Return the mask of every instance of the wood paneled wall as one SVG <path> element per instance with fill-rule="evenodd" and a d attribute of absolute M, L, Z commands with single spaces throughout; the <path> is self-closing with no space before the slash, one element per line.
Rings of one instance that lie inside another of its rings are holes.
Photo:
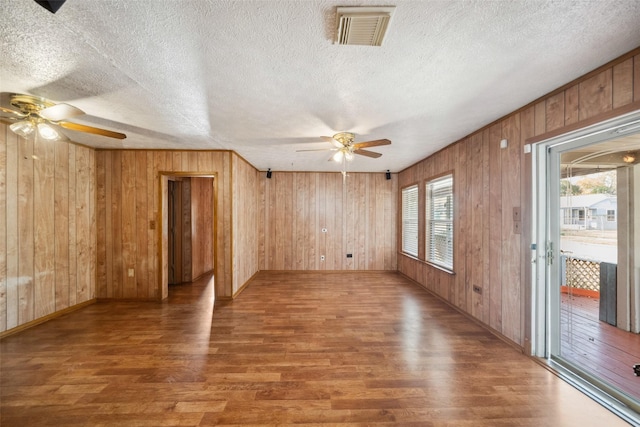
<path fill-rule="evenodd" d="M 397 175 L 393 174 L 391 180 L 386 180 L 384 173 L 350 173 L 344 182 L 341 173 L 314 173 L 274 172 L 271 179 L 260 179 L 260 255 L 259 264 L 261 270 L 396 270 L 396 223 Z M 352 254 L 353 258 L 347 258 L 348 253 Z"/>
<path fill-rule="evenodd" d="M 190 208 L 191 216 L 191 240 L 192 256 L 190 265 L 192 281 L 205 273 L 212 271 L 214 267 L 213 259 L 214 261 L 213 235 L 214 225 L 213 221 L 214 215 L 213 197 L 214 183 L 213 178 L 194 177 L 190 179 L 191 183 L 191 204 Z"/>
<path fill-rule="evenodd" d="M 187 175 L 216 174 L 215 237 L 214 241 L 216 257 L 216 296 L 229 298 L 232 294 L 233 273 L 231 232 L 232 224 L 232 168 L 231 159 L 233 154 L 228 151 L 171 151 L 105 150 L 96 152 L 96 159 L 98 179 L 97 204 L 97 236 L 98 240 L 97 297 L 105 298 L 161 299 L 159 285 L 160 277 L 159 231 L 162 227 L 159 223 L 161 173 Z M 128 268 L 134 268 L 134 277 L 128 277 Z"/>
<path fill-rule="evenodd" d="M 232 292 L 234 296 L 248 280 L 258 271 L 259 227 L 258 207 L 259 197 L 259 172 L 251 165 L 242 158 L 234 153 L 232 157 L 233 167 L 233 245 L 234 275 Z"/>
<path fill-rule="evenodd" d="M 527 350 L 529 344 L 531 251 L 531 155 L 523 152 L 523 144 L 581 127 L 640 108 L 640 50 L 636 50 L 616 60 L 457 142 L 399 173 L 400 188 L 419 183 L 421 208 L 424 209 L 425 181 L 443 173 L 452 171 L 454 175 L 455 231 L 454 276 L 414 258 L 400 254 L 398 258 L 398 270 Z M 520 230 L 514 228 L 514 208 L 521 208 Z M 424 220 L 420 226 L 420 245 L 424 246 Z M 500 139 L 508 139 L 508 148 L 500 149 Z M 481 294 L 472 291 L 474 285 L 483 289 Z M 424 260 L 424 251 L 418 257 Z M 398 200 L 398 212 L 402 208 Z"/>
<path fill-rule="evenodd" d="M 96 189 L 95 166 L 95 154 L 92 149 L 63 142 L 51 142 L 27 140 L 19 137 L 9 130 L 7 125 L 0 123 L 0 332 L 15 328 L 73 306 L 91 301 L 96 295 L 95 269 L 96 265 L 95 193 Z"/>
<path fill-rule="evenodd" d="M 237 155 L 227 151 L 153 151 L 111 150 L 99 151 L 65 142 L 45 143 L 21 140 L 0 122 L 0 263 L 0 333 L 97 298 L 160 299 L 159 213 L 161 196 L 160 173 L 215 174 L 215 263 L 217 296 L 231 298 L 257 270 L 393 270 L 397 269 L 516 343 L 527 348 L 530 263 L 531 156 L 522 152 L 523 143 L 575 129 L 640 108 L 640 50 L 636 50 L 486 127 L 409 168 L 387 181 L 382 174 L 351 174 L 345 184 L 338 173 L 275 173 L 269 181 Z M 451 170 L 455 177 L 455 276 L 431 267 L 418 259 L 397 254 L 398 237 L 399 188 L 419 182 L 423 206 L 425 180 Z M 522 222 L 520 230 L 514 229 L 513 208 L 521 207 Z M 509 139 L 508 149 L 499 149 L 499 140 Z M 482 288 L 482 294 L 473 293 L 473 284 Z"/>

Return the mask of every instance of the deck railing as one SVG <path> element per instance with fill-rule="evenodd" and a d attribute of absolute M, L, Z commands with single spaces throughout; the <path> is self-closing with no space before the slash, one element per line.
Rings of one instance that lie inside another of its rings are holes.
<path fill-rule="evenodd" d="M 581 296 L 585 296 L 599 299 L 599 319 L 610 324 L 615 326 L 617 322 L 617 310 L 616 306 L 617 296 L 617 265 L 610 263 L 561 254 L 561 272 L 562 284 L 561 291 L 572 295 Z"/>
<path fill-rule="evenodd" d="M 566 255 L 561 255 L 562 285 L 570 288 L 586 290 L 600 293 L 600 261 L 593 260 Z"/>

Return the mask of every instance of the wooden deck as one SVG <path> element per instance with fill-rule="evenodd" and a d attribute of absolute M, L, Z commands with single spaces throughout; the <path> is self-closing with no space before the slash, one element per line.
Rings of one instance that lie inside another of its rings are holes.
<path fill-rule="evenodd" d="M 640 335 L 627 332 L 599 320 L 599 299 L 578 296 L 570 296 L 563 294 L 561 309 L 562 335 L 561 347 L 563 356 L 572 362 L 590 370 L 592 374 L 610 383 L 625 393 L 640 400 L 640 377 L 635 376 L 632 366 L 640 363 Z"/>
<path fill-rule="evenodd" d="M 0 341 L 0 424 L 4 426 L 118 426 L 319 425 L 363 426 L 382 425 L 423 426 L 618 426 L 627 424 L 544 368 L 399 275 L 390 273 L 275 273 L 262 272 L 234 302 L 219 303 L 213 311 L 213 280 L 204 279 L 191 285 L 172 287 L 168 303 L 101 302 Z"/>

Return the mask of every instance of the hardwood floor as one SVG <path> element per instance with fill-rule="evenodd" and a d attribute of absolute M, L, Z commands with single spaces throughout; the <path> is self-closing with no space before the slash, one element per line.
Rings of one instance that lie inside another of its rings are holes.
<path fill-rule="evenodd" d="M 599 303 L 598 299 L 563 294 L 561 308 L 561 345 L 563 357 L 575 364 L 588 370 L 594 375 L 613 385 L 623 392 L 640 401 L 640 377 L 635 375 L 632 367 L 636 364 L 640 364 L 640 335 L 624 331 L 599 320 Z"/>
<path fill-rule="evenodd" d="M 1 340 L 0 422 L 1 426 L 176 426 L 304 424 L 311 425 L 496 426 L 614 426 L 627 424 L 549 372 L 401 276 L 391 273 L 286 273 L 262 272 L 235 301 L 217 304 L 213 312 L 213 280 L 204 279 L 193 284 L 173 287 L 167 303 L 102 302 Z"/>

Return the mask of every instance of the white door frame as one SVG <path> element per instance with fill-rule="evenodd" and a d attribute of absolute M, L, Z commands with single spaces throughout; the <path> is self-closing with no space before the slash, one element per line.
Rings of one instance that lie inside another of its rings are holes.
<path fill-rule="evenodd" d="M 631 421 L 638 422 L 637 414 L 638 406 L 636 402 L 623 399 L 619 400 L 604 392 L 607 385 L 591 379 L 588 374 L 577 374 L 553 361 L 551 356 L 559 349 L 560 341 L 559 319 L 560 311 L 560 299 L 551 297 L 559 294 L 559 280 L 552 280 L 559 277 L 560 252 L 559 247 L 559 221 L 551 221 L 551 213 L 559 213 L 559 196 L 560 154 L 584 146 L 613 139 L 640 132 L 640 110 L 601 123 L 539 142 L 534 146 L 532 162 L 532 239 L 532 291 L 531 323 L 532 355 L 544 358 L 560 376 L 625 419 Z"/>
<path fill-rule="evenodd" d="M 532 354 L 541 357 L 548 357 L 550 339 L 548 330 L 550 313 L 548 308 L 550 302 L 549 275 L 559 264 L 559 251 L 552 247 L 554 234 L 557 234 L 557 230 L 552 229 L 549 212 L 558 212 L 558 206 L 549 206 L 558 202 L 558 185 L 553 185 L 559 174 L 551 175 L 553 171 L 559 171 L 559 158 L 552 162 L 549 155 L 552 151 L 559 153 L 572 150 L 583 145 L 588 145 L 640 132 L 640 110 L 591 126 L 536 143 L 533 150 L 532 185 L 532 217 L 533 255 L 532 262 L 536 264 L 532 270 Z"/>

